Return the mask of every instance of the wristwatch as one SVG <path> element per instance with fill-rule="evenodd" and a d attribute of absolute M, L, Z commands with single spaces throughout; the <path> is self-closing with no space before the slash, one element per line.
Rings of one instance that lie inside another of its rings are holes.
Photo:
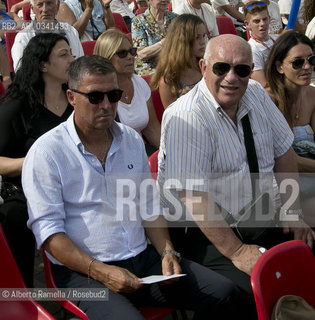
<path fill-rule="evenodd" d="M 105 10 L 110 9 L 110 5 L 104 5 L 103 7 Z"/>
<path fill-rule="evenodd" d="M 162 261 L 165 255 L 170 253 L 176 256 L 178 260 L 179 263 L 181 259 L 181 255 L 180 253 L 175 251 L 176 250 L 164 250 L 161 255 L 161 259 Z"/>

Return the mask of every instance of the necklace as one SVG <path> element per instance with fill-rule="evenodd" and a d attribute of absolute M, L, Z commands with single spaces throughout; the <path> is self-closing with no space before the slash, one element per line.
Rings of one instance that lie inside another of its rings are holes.
<path fill-rule="evenodd" d="M 59 111 L 60 107 L 58 106 L 54 106 L 53 109 L 56 109 L 54 110 Z M 46 103 L 45 101 L 44 105 L 46 109 L 51 110 Z"/>
<path fill-rule="evenodd" d="M 111 145 L 112 138 L 110 137 L 106 137 L 104 141 L 105 142 L 104 151 L 101 152 L 101 156 L 99 156 L 100 152 L 98 151 L 101 149 L 92 150 L 94 149 L 90 147 L 88 143 L 81 138 L 81 140 L 86 150 L 95 155 L 101 164 L 104 171 L 105 171 L 105 167 L 107 154 L 109 149 Z"/>
<path fill-rule="evenodd" d="M 298 122 L 301 108 L 302 102 L 302 91 L 299 96 L 299 102 L 297 107 L 294 113 L 294 120 L 295 124 Z"/>
<path fill-rule="evenodd" d="M 126 101 L 129 99 L 129 96 L 127 91 L 124 91 L 124 97 Z"/>
<path fill-rule="evenodd" d="M 273 38 L 269 37 L 270 38 L 266 41 L 264 42 L 259 40 L 252 36 L 251 38 L 255 41 L 261 44 L 265 47 L 270 51 L 271 49 L 272 48 L 268 46 L 265 42 L 269 41 L 270 40 L 272 40 L 272 45 L 274 44 L 275 40 Z"/>

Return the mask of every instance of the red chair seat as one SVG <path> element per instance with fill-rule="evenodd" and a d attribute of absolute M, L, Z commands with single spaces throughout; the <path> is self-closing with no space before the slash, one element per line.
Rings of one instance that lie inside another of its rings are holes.
<path fill-rule="evenodd" d="M 266 251 L 259 259 L 254 267 L 251 277 L 251 284 L 255 299 L 257 310 L 259 320 L 270 320 L 273 308 L 280 297 L 284 295 L 295 295 L 300 296 L 306 300 L 311 306 L 315 307 L 315 258 L 310 248 L 302 240 L 292 240 L 280 244 Z"/>

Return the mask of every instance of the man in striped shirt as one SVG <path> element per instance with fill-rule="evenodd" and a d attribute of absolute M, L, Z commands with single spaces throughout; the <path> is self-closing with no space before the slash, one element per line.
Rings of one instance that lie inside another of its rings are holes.
<path fill-rule="evenodd" d="M 172 221 L 180 219 L 186 224 L 190 217 L 199 228 L 189 228 L 180 240 L 174 239 L 178 250 L 188 257 L 203 264 L 233 280 L 251 296 L 251 291 L 249 277 L 256 262 L 265 249 L 260 246 L 269 247 L 290 237 L 289 233 L 298 239 L 302 239 L 312 246 L 315 235 L 301 219 L 283 228 L 273 229 L 275 238 L 269 239 L 259 245 L 242 243 L 220 214 L 217 203 L 234 217 L 240 210 L 253 199 L 250 175 L 244 139 L 243 126 L 241 120 L 247 113 L 251 125 L 260 173 L 273 176 L 273 172 L 293 173 L 298 171 L 292 146 L 293 135 L 286 121 L 259 83 L 249 79 L 253 67 L 251 49 L 247 42 L 240 37 L 233 35 L 221 35 L 209 41 L 204 58 L 199 62 L 204 78 L 192 90 L 167 108 L 163 116 L 161 141 L 159 157 L 159 169 L 158 180 L 167 218 Z M 297 214 L 300 213 L 298 200 L 289 207 L 285 207 Z M 260 179 L 259 187 L 262 192 L 266 192 L 266 187 Z M 174 228 L 178 235 L 180 230 Z M 188 218 L 182 218 L 185 213 Z M 281 183 L 280 177 L 277 182 Z"/>

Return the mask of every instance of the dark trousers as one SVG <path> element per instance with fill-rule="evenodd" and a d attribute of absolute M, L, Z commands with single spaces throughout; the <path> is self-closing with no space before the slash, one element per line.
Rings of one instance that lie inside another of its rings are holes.
<path fill-rule="evenodd" d="M 182 259 L 181 264 L 182 272 L 188 275 L 180 278 L 176 283 L 165 285 L 154 284 L 150 285 L 145 285 L 136 292 L 129 294 L 121 294 L 115 293 L 109 290 L 109 297 L 108 301 L 82 301 L 76 302 L 81 309 L 85 312 L 91 320 L 116 319 L 114 320 L 125 319 L 144 319 L 135 306 L 140 305 L 150 305 L 165 306 L 196 311 L 193 319 L 218 319 L 222 320 L 227 319 L 256 319 L 251 315 L 243 310 L 248 310 L 248 304 L 247 297 L 243 293 L 233 282 L 209 269 L 186 259 Z M 127 269 L 136 275 L 141 278 L 147 276 L 161 274 L 161 264 L 160 257 L 152 246 L 151 246 L 135 257 L 122 261 L 107 263 Z M 95 280 L 87 281 L 87 276 L 70 270 L 63 266 L 53 265 L 53 271 L 56 283 L 61 288 L 104 288 L 103 284 Z"/>
<path fill-rule="evenodd" d="M 187 229 L 181 228 L 170 228 L 171 237 L 176 249 L 184 254 L 187 258 L 199 263 L 224 276 L 230 279 L 248 294 L 253 304 L 254 300 L 250 283 L 250 277 L 245 273 L 236 268 L 233 263 L 219 252 L 216 248 L 197 227 Z M 281 228 L 268 228 L 264 234 L 256 241 L 246 241 L 247 244 L 256 244 L 264 247 L 268 249 L 277 244 L 293 239 L 293 234 L 284 234 Z"/>

